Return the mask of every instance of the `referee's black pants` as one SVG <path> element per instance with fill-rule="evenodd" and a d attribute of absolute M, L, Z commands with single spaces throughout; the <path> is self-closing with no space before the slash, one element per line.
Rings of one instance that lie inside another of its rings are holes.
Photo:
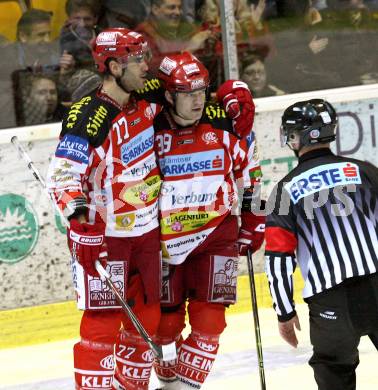
<path fill-rule="evenodd" d="M 310 336 L 313 347 L 313 355 L 309 362 L 313 369 L 316 382 L 319 390 L 356 390 L 356 379 L 355 370 L 359 363 L 358 347 L 361 336 L 368 334 L 378 350 L 378 273 L 369 276 L 350 279 L 335 287 L 307 299 L 310 312 Z"/>

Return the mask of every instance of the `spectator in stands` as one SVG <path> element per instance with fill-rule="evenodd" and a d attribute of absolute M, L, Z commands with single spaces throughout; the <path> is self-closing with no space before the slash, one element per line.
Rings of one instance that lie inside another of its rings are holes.
<path fill-rule="evenodd" d="M 367 8 L 365 2 L 364 4 L 364 0 L 349 0 L 349 6 L 355 9 L 363 9 Z"/>
<path fill-rule="evenodd" d="M 61 31 L 60 38 L 60 46 L 62 54 L 71 54 L 75 62 L 75 68 L 93 68 L 94 64 L 91 52 L 91 46 L 90 42 L 94 39 L 98 32 L 97 29 L 97 22 L 101 7 L 98 0 L 67 0 L 66 5 L 66 12 L 68 17 Z"/>
<path fill-rule="evenodd" d="M 377 64 L 378 58 L 377 47 L 377 21 L 371 18 L 372 14 L 365 4 L 363 0 L 348 0 L 345 4 L 345 11 L 339 13 L 344 17 L 342 24 L 343 28 L 339 30 L 337 45 L 333 46 L 338 58 L 343 58 L 343 65 L 340 69 L 341 76 L 344 81 L 344 86 L 360 84 L 371 73 L 377 71 Z M 338 65 L 336 61 L 335 66 Z"/>
<path fill-rule="evenodd" d="M 315 9 L 320 10 L 327 9 L 328 7 L 328 1 L 326 0 L 313 0 L 312 3 L 312 5 Z"/>
<path fill-rule="evenodd" d="M 240 4 L 235 13 L 235 19 L 239 21 L 240 29 L 237 39 L 237 44 L 247 44 L 259 51 L 264 51 L 266 56 L 271 56 L 274 52 L 274 44 L 273 37 L 269 30 L 268 23 L 265 21 L 264 16 L 266 10 L 267 0 L 253 0 L 248 8 L 245 8 L 246 0 L 238 0 Z"/>
<path fill-rule="evenodd" d="M 294 16 L 299 16 L 303 15 L 304 9 L 308 7 L 308 1 L 306 0 L 281 0 L 276 2 L 278 16 L 282 18 L 291 18 Z"/>
<path fill-rule="evenodd" d="M 224 79 L 223 70 L 223 48 L 221 38 L 220 8 L 218 0 L 203 0 L 197 2 L 197 10 L 196 19 L 201 25 L 201 31 L 211 31 L 211 34 L 201 49 L 197 50 L 195 54 L 205 65 L 209 71 L 210 77 L 210 89 L 213 90 L 217 88 Z M 263 15 L 265 11 L 266 0 L 259 0 L 255 1 L 249 7 L 246 0 L 234 0 L 235 28 L 237 45 L 243 47 L 247 46 L 252 47 L 257 51 L 263 53 L 264 57 L 272 52 L 273 44 L 273 40 L 266 23 L 263 19 Z"/>
<path fill-rule="evenodd" d="M 223 82 L 224 76 L 223 47 L 221 37 L 221 30 L 220 13 L 218 0 L 204 0 L 200 1 L 197 1 L 195 19 L 200 25 L 200 30 L 205 31 L 211 31 L 212 34 L 209 37 L 205 42 L 202 48 L 196 51 L 195 54 L 198 58 L 205 66 L 209 72 L 210 81 L 209 88 L 211 92 L 215 92 L 220 84 Z"/>
<path fill-rule="evenodd" d="M 316 89 L 340 87 L 360 84 L 365 81 L 365 77 L 370 78 L 369 74 L 376 71 L 377 53 L 375 44 L 377 33 L 376 27 L 371 19 L 369 10 L 363 0 L 327 0 L 327 8 L 315 9 L 312 4 L 305 16 L 305 26 L 300 33 L 310 51 L 303 51 L 301 59 L 297 56 L 299 60 L 297 66 L 301 66 L 302 77 L 312 81 Z M 302 87 L 307 91 L 312 83 L 303 83 Z M 339 65 L 342 58 L 342 66 Z"/>
<path fill-rule="evenodd" d="M 17 27 L 17 40 L 23 43 L 32 43 L 30 44 L 46 42 L 44 43 L 51 42 L 51 13 L 43 10 L 36 9 L 32 9 L 29 11 L 24 13 L 18 22 Z"/>
<path fill-rule="evenodd" d="M 364 85 L 373 84 L 377 84 L 378 82 L 378 72 L 369 72 L 371 73 L 366 73 L 360 76 L 360 83 Z"/>
<path fill-rule="evenodd" d="M 51 13 L 40 9 L 30 9 L 22 15 L 17 24 L 17 41 L 12 48 L 16 55 L 15 58 L 18 70 L 29 66 L 48 65 L 57 67 L 59 63 L 59 57 L 57 49 L 55 45 L 51 43 Z"/>
<path fill-rule="evenodd" d="M 3 47 L 9 44 L 10 42 L 7 38 L 7 37 L 2 34 L 0 34 L 0 47 Z"/>
<path fill-rule="evenodd" d="M 37 70 L 54 74 L 59 72 L 59 51 L 57 45 L 51 42 L 51 13 L 43 10 L 35 9 L 30 9 L 23 14 L 17 23 L 17 41 L 7 45 L 2 49 L 2 55 L 0 59 L 0 65 L 1 69 L 0 76 L 0 104 L 2 108 L 0 115 L 0 128 L 15 126 L 16 122 L 13 97 L 12 73 L 21 69 L 31 68 Z"/>
<path fill-rule="evenodd" d="M 103 0 L 103 18 L 101 21 L 101 25 L 104 25 L 104 27 L 119 27 L 128 28 L 133 30 L 138 25 L 144 21 L 150 12 L 150 0 L 141 0 L 137 1 L 133 0 Z"/>
<path fill-rule="evenodd" d="M 275 33 L 275 44 L 277 55 L 269 64 L 272 82 L 278 84 L 281 88 L 289 93 L 325 89 L 342 86 L 343 81 L 339 74 L 339 62 L 342 57 L 334 56 L 339 51 L 333 17 L 323 17 L 323 11 L 320 11 L 312 6 L 311 0 L 299 2 L 292 1 L 288 7 L 284 10 L 286 17 L 281 20 L 281 25 L 277 28 L 279 31 Z"/>
<path fill-rule="evenodd" d="M 16 98 L 17 118 L 17 126 L 24 126 L 61 121 L 66 110 L 65 107 L 58 102 L 58 93 L 56 84 L 53 78 L 40 74 L 35 74 L 28 72 L 20 72 L 18 81 Z"/>
<path fill-rule="evenodd" d="M 74 73 L 74 74 L 69 80 L 67 85 L 67 89 L 71 98 L 71 102 L 70 103 L 79 101 L 83 97 L 91 92 L 102 84 L 102 78 L 99 74 L 94 72 L 87 69 L 81 69 Z"/>
<path fill-rule="evenodd" d="M 254 98 L 258 98 L 262 97 L 283 95 L 285 92 L 280 89 L 272 84 L 268 83 L 268 77 L 264 62 L 264 58 L 260 55 L 253 51 L 247 51 L 239 55 L 240 71 L 240 79 L 246 83 L 253 94 Z"/>
<path fill-rule="evenodd" d="M 137 1 L 133 0 L 103 0 L 104 16 L 106 27 L 125 27 L 133 30 L 136 26 L 144 21 L 150 13 L 151 7 L 151 0 L 141 0 Z M 196 9 L 198 8 L 198 0 L 182 0 L 182 19 L 189 23 L 195 22 Z"/>
<path fill-rule="evenodd" d="M 59 51 L 55 42 L 51 42 L 51 21 L 52 13 L 44 10 L 36 9 L 30 9 L 24 13 L 18 22 L 17 27 L 17 42 L 16 47 L 18 63 L 18 69 L 24 69 L 30 66 L 35 67 L 42 66 L 46 66 L 50 67 L 50 71 L 60 71 L 61 74 L 68 73 L 74 68 L 74 61 L 72 56 L 65 52 L 59 57 Z"/>
<path fill-rule="evenodd" d="M 151 11 L 150 15 L 146 21 L 137 26 L 136 30 L 142 33 L 148 42 L 153 54 L 153 61 L 151 68 L 157 65 L 166 54 L 187 51 L 195 52 L 204 47 L 205 42 L 213 33 L 209 30 L 198 30 L 193 24 L 185 22 L 182 17 L 182 0 L 151 0 Z"/>
<path fill-rule="evenodd" d="M 97 23 L 98 17 L 101 11 L 101 5 L 99 0 L 67 0 L 65 6 L 68 17 L 63 27 L 59 38 L 60 44 L 60 49 L 62 53 L 61 68 L 66 69 L 63 75 L 62 71 L 59 83 L 59 89 L 63 102 L 72 101 L 72 98 L 67 87 L 70 78 L 74 77 L 75 73 L 82 69 L 88 69 L 95 72 L 95 67 L 92 55 L 91 41 L 95 38 L 98 32 Z M 66 64 L 63 60 L 63 57 L 67 62 Z M 65 67 L 67 64 L 67 70 Z"/>
<path fill-rule="evenodd" d="M 259 31 L 264 28 L 263 23 L 263 15 L 265 10 L 266 4 L 266 0 L 252 0 L 249 6 L 247 0 L 234 0 L 235 27 L 237 35 L 239 35 L 239 41 L 241 40 L 243 35 L 248 34 L 250 30 Z"/>
<path fill-rule="evenodd" d="M 195 23 L 196 19 L 196 11 L 198 7 L 198 0 L 182 0 L 182 14 L 183 20 L 184 20 L 189 23 Z"/>
<path fill-rule="evenodd" d="M 365 0 L 365 3 L 368 8 L 373 11 L 377 11 L 378 9 L 378 0 Z"/>
<path fill-rule="evenodd" d="M 237 44 L 247 44 L 251 46 L 260 47 L 264 46 L 266 51 L 270 52 L 273 47 L 273 39 L 269 31 L 268 26 L 264 19 L 264 15 L 266 7 L 266 0 L 253 0 L 252 4 L 248 5 L 247 0 L 234 0 L 235 31 Z M 203 25 L 208 26 L 212 30 L 216 30 L 220 32 L 220 8 L 218 0 L 205 0 L 201 1 L 198 1 L 197 8 L 198 8 L 197 15 L 199 16 L 199 20 Z"/>

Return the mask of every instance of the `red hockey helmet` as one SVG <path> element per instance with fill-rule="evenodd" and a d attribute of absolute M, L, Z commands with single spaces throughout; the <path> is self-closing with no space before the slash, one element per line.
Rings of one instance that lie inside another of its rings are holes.
<path fill-rule="evenodd" d="M 145 40 L 141 34 L 124 28 L 110 28 L 100 32 L 93 44 L 92 51 L 93 57 L 99 72 L 105 72 L 107 68 L 106 65 L 106 60 L 110 58 L 118 59 L 125 63 L 133 56 L 138 57 L 146 58 L 149 53 L 148 43 Z"/>
<path fill-rule="evenodd" d="M 158 78 L 162 81 L 165 88 L 170 92 L 190 92 L 201 89 L 207 88 L 209 84 L 209 73 L 203 64 L 194 56 L 188 52 L 184 52 L 180 54 L 175 54 L 164 57 L 159 66 L 158 71 Z"/>

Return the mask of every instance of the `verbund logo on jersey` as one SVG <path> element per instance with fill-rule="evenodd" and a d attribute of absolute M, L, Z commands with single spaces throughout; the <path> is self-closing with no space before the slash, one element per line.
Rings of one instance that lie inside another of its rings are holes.
<path fill-rule="evenodd" d="M 323 165 L 309 170 L 297 176 L 283 187 L 289 192 L 292 201 L 295 204 L 301 199 L 321 190 L 333 188 L 337 186 L 344 186 L 350 184 L 361 184 L 361 179 L 358 165 L 348 162 L 346 163 L 339 163 Z"/>
<path fill-rule="evenodd" d="M 139 161 L 134 165 L 128 168 L 123 170 L 121 175 L 118 178 L 118 182 L 128 182 L 140 179 L 146 177 L 157 165 L 156 160 L 154 154 L 151 154 L 146 160 L 144 159 Z"/>
<path fill-rule="evenodd" d="M 167 157 L 160 159 L 160 166 L 164 176 L 176 176 L 201 172 L 219 171 L 224 169 L 224 149 L 217 149 L 204 152 L 193 153 L 189 155 L 179 155 L 171 157 Z"/>
<path fill-rule="evenodd" d="M 153 127 L 150 127 L 128 142 L 121 146 L 121 159 L 124 164 L 127 164 L 135 160 L 141 156 L 147 151 L 153 148 L 154 136 Z"/>
<path fill-rule="evenodd" d="M 172 206 L 184 205 L 189 204 L 191 205 L 196 204 L 202 205 L 203 204 L 208 204 L 216 200 L 216 193 L 196 193 L 192 191 L 190 194 L 182 195 L 176 194 L 178 195 L 172 195 L 171 198 Z"/>

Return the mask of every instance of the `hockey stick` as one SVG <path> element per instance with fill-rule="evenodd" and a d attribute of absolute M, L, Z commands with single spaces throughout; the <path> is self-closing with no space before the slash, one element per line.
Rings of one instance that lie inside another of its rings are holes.
<path fill-rule="evenodd" d="M 251 294 L 252 308 L 253 312 L 255 335 L 256 345 L 258 360 L 259 371 L 261 388 L 262 390 L 266 390 L 265 374 L 264 367 L 262 347 L 259 318 L 258 313 L 257 297 L 256 294 L 254 274 L 252 256 L 252 252 L 249 248 L 247 251 L 247 261 L 248 265 L 250 286 Z"/>
<path fill-rule="evenodd" d="M 239 79 L 238 62 L 238 58 L 236 46 L 236 37 L 234 24 L 234 6 L 232 1 L 226 0 L 221 0 L 219 3 L 221 21 L 222 35 L 223 50 L 224 68 L 225 80 L 232 79 Z"/>
<path fill-rule="evenodd" d="M 153 341 L 127 303 L 111 280 L 108 272 L 104 268 L 98 260 L 95 263 L 96 269 L 100 276 L 104 280 L 115 295 L 119 303 L 125 311 L 135 328 L 151 349 L 156 356 L 157 357 L 165 361 L 174 360 L 177 356 L 175 342 L 165 345 L 159 345 L 153 342 Z M 69 227 L 69 222 L 47 189 L 45 181 L 41 175 L 26 151 L 19 142 L 17 136 L 13 136 L 10 141 L 18 151 L 20 155 L 26 162 L 28 167 L 37 181 L 38 181 L 46 195 L 52 203 L 55 211 L 56 210 L 67 228 Z"/>

